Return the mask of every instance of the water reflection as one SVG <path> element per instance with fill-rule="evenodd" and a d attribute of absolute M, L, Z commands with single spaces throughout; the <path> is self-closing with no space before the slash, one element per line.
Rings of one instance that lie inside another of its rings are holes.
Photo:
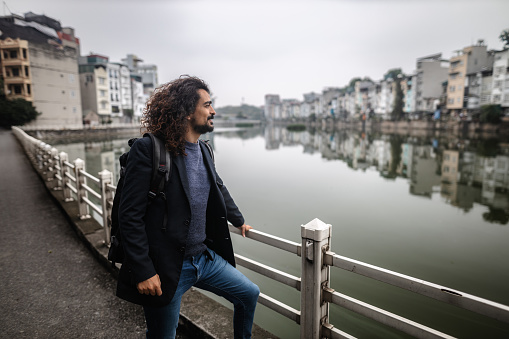
<path fill-rule="evenodd" d="M 509 197 L 507 193 L 509 188 L 509 143 L 503 143 L 496 139 L 482 140 L 458 140 L 431 138 L 421 138 L 396 135 L 368 134 L 344 130 L 328 132 L 318 131 L 290 132 L 283 126 L 270 126 L 265 128 L 266 149 L 272 150 L 297 144 L 303 145 L 305 154 L 319 152 L 324 159 L 344 161 L 352 170 L 365 171 L 369 168 L 375 168 L 385 180 L 393 180 L 399 177 L 408 179 L 410 194 L 431 198 L 433 193 L 439 192 L 446 202 L 467 212 L 473 208 L 475 202 L 489 207 L 489 212 L 484 214 L 484 219 L 489 222 L 507 224 L 509 220 Z"/>
<path fill-rule="evenodd" d="M 487 206 L 490 210 L 483 214 L 484 221 L 507 225 L 509 221 L 509 143 L 495 139 L 479 140 L 415 137 L 396 135 L 373 134 L 344 130 L 336 130 L 327 132 L 319 130 L 308 130 L 301 132 L 288 131 L 284 126 L 269 125 L 264 127 L 234 130 L 218 129 L 213 133 L 204 136 L 214 148 L 214 133 L 229 138 L 251 139 L 263 135 L 265 139 L 265 149 L 271 150 L 298 145 L 303 146 L 303 152 L 311 154 L 318 153 L 325 159 L 345 162 L 354 171 L 365 171 L 372 167 L 386 180 L 394 180 L 398 178 L 408 179 L 409 193 L 431 199 L 434 193 L 439 193 L 446 203 L 459 208 L 466 212 L 470 211 L 476 203 Z M 114 182 L 119 181 L 119 156 L 128 150 L 127 137 L 119 140 L 91 141 L 61 145 L 55 144 L 59 150 L 69 152 L 69 159 L 84 158 L 89 173 L 96 174 L 104 168 L 114 173 Z"/>

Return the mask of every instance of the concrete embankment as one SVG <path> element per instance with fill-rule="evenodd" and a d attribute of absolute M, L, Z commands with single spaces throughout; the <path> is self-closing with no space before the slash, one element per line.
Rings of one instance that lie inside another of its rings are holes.
<path fill-rule="evenodd" d="M 53 190 L 54 181 L 45 181 L 41 172 L 36 166 L 32 167 L 10 131 L 0 130 L 0 139 L 2 143 L 0 168 L 3 174 L 1 178 L 0 197 L 2 215 L 0 245 L 0 277 L 3 286 L 1 295 L 0 326 L 9 338 L 145 338 L 145 325 L 142 308 L 123 301 L 114 296 L 116 269 L 106 260 L 107 248 L 104 242 L 104 230 L 93 218 L 84 220 L 78 219 L 78 207 L 76 202 L 64 202 L 63 191 Z M 183 296 L 178 338 L 233 338 L 232 311 L 193 289 Z M 253 338 L 277 338 L 255 325 L 253 331 Z"/>

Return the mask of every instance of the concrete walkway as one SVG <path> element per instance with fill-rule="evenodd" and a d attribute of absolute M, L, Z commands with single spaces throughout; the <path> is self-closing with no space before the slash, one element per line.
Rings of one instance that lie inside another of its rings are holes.
<path fill-rule="evenodd" d="M 69 225 L 68 221 L 54 202 L 29 162 L 11 131 L 0 129 L 0 308 L 0 338 L 145 338 L 145 323 L 142 308 L 120 300 L 114 294 L 116 282 L 112 276 L 91 254 Z M 178 338 L 185 338 L 182 333 Z"/>

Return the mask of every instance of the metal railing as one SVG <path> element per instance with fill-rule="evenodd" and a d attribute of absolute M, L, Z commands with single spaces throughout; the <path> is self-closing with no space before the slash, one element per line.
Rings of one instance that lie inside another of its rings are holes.
<path fill-rule="evenodd" d="M 329 324 L 329 303 L 334 304 L 418 338 L 454 338 L 446 334 L 343 294 L 330 288 L 330 268 L 335 267 L 366 277 L 492 318 L 509 323 L 509 306 L 494 302 L 449 288 L 342 256 L 330 251 L 331 237 L 331 226 L 316 219 L 301 227 L 301 243 L 294 242 L 253 229 L 246 234 L 248 238 L 301 257 L 301 277 L 297 277 L 240 255 L 235 255 L 237 264 L 301 292 L 300 311 L 293 308 L 261 292 L 258 302 L 300 325 L 300 335 L 302 339 L 317 338 L 355 338 Z M 60 153 L 54 148 L 28 135 L 21 129 L 13 127 L 13 132 L 21 142 L 29 156 L 54 190 L 63 190 L 65 201 L 76 201 L 79 205 L 79 215 L 81 219 L 90 218 L 89 207 L 102 217 L 105 244 L 109 246 L 112 203 L 116 187 L 112 184 L 113 174 L 106 170 L 99 172 L 97 178 L 85 171 L 84 160 L 76 159 L 71 165 L 65 152 Z M 88 192 L 101 201 L 100 207 L 88 199 Z M 98 186 L 99 193 L 89 187 L 87 180 Z M 231 233 L 241 234 L 239 230 L 230 225 Z"/>

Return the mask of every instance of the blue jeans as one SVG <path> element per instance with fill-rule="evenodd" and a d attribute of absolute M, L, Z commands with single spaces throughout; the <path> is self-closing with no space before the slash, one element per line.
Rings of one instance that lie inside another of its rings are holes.
<path fill-rule="evenodd" d="M 175 294 L 169 305 L 160 308 L 143 306 L 147 325 L 147 339 L 162 338 L 175 338 L 178 322 L 182 295 L 193 286 L 212 292 L 227 299 L 234 304 L 234 338 L 251 338 L 251 330 L 259 292 L 259 288 L 240 272 L 212 250 L 207 249 L 208 253 L 205 252 L 197 256 L 184 259 L 182 270 Z"/>

